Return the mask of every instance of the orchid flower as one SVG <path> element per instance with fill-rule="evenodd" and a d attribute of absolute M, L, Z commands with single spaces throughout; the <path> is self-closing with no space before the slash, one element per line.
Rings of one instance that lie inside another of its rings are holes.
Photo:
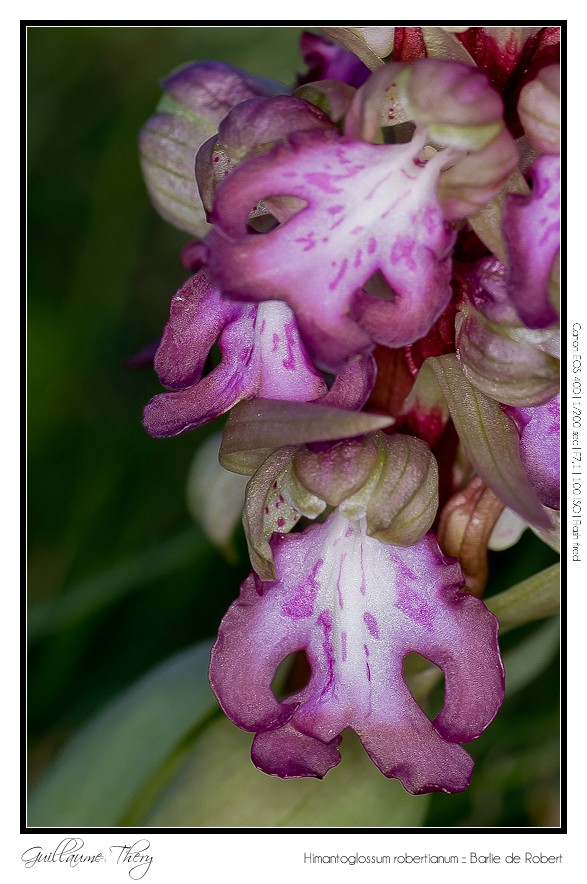
<path fill-rule="evenodd" d="M 426 334 L 450 301 L 450 254 L 455 239 L 444 218 L 436 191 L 441 171 L 461 156 L 453 151 L 471 145 L 484 151 L 508 138 L 500 123 L 501 103 L 480 74 L 453 63 L 425 61 L 412 70 L 383 69 L 374 86 L 368 81 L 353 101 L 346 127 L 352 138 L 318 130 L 296 132 L 264 154 L 244 160 L 217 188 L 211 219 L 217 225 L 206 238 L 209 271 L 227 296 L 245 300 L 285 299 L 292 308 L 311 357 L 324 368 L 337 370 L 350 356 L 367 351 L 375 341 L 393 347 L 409 344 Z M 409 115 L 421 125 L 409 143 L 391 145 L 368 144 L 355 139 L 375 134 L 369 105 L 381 103 L 395 78 Z M 307 206 L 265 236 L 256 235 L 247 228 L 251 208 L 267 197 L 294 197 Z M 445 183 L 445 199 L 453 214 L 470 202 L 470 187 L 463 189 L 456 178 Z M 464 113 L 454 98 L 438 105 L 439 85 L 430 93 L 430 76 L 470 97 Z M 427 142 L 439 137 L 452 147 L 425 160 L 422 153 Z M 482 188 L 482 201 L 490 198 L 496 185 L 494 171 Z M 498 168 L 509 171 L 510 161 L 500 146 Z M 374 281 L 380 273 L 388 287 L 380 294 Z M 290 274 L 288 260 L 296 263 L 296 274 Z"/>
<path fill-rule="evenodd" d="M 155 437 L 172 436 L 201 425 L 224 413 L 242 399 L 258 397 L 296 401 L 308 401 L 325 395 L 327 391 L 323 378 L 311 365 L 300 341 L 293 315 L 287 306 L 278 302 L 259 305 L 242 305 L 223 300 L 218 289 L 209 281 L 206 271 L 202 270 L 188 281 L 172 299 L 170 319 L 155 358 L 155 365 L 162 383 L 173 391 L 157 395 L 145 408 L 144 426 Z M 205 361 L 218 335 L 222 362 L 202 378 Z"/>
<path fill-rule="evenodd" d="M 251 753 L 255 764 L 267 772 L 281 776 L 322 776 L 341 759 L 337 747 L 344 727 L 355 729 L 372 759 L 385 775 L 398 777 L 407 790 L 416 794 L 430 790 L 459 791 L 467 786 L 473 766 L 470 757 L 456 744 L 476 738 L 495 715 L 503 697 L 503 678 L 496 638 L 497 622 L 477 599 L 459 592 L 461 577 L 457 562 L 444 559 L 431 533 L 414 546 L 398 548 L 367 537 L 365 520 L 352 521 L 335 511 L 326 522 L 272 542 L 279 579 L 264 584 L 253 574 L 243 584 L 240 596 L 223 620 L 211 659 L 210 680 L 226 714 L 241 727 L 257 732 Z M 402 677 L 403 658 L 415 651 L 442 668 L 446 676 L 445 705 L 432 724 L 413 698 Z M 271 683 L 278 665 L 289 653 L 305 649 L 312 672 L 307 688 L 281 702 L 272 695 Z"/>
<path fill-rule="evenodd" d="M 242 521 L 253 569 L 221 624 L 210 667 L 211 685 L 230 720 L 255 734 L 251 757 L 260 770 L 283 777 L 322 776 L 340 761 L 341 731 L 353 728 L 377 767 L 411 792 L 463 790 L 471 777 L 472 760 L 459 744 L 478 737 L 499 709 L 504 690 L 495 619 L 479 598 L 488 579 L 487 550 L 501 518 L 510 512 L 551 543 L 558 499 L 560 401 L 558 396 L 559 104 L 557 28 L 381 27 L 323 28 L 326 37 L 304 33 L 301 46 L 308 68 L 293 93 L 220 66 L 192 65 L 165 81 L 169 97 L 141 135 L 141 148 L 148 186 L 160 214 L 198 239 L 183 250 L 184 264 L 196 272 L 177 293 L 154 364 L 167 389 L 148 403 L 143 423 L 152 436 L 176 435 L 229 412 L 218 456 L 223 467 L 248 476 Z M 417 704 L 404 677 L 403 660 L 415 652 L 444 671 L 445 706 L 432 722 Z M 312 673 L 306 686 L 280 701 L 270 687 L 281 661 L 304 650 Z M 214 341 L 218 340 L 221 360 L 206 374 Z"/>

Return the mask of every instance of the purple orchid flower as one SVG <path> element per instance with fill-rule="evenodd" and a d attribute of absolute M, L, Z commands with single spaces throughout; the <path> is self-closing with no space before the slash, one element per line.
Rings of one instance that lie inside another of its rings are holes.
<path fill-rule="evenodd" d="M 369 355 L 347 363 L 328 389 L 323 377 L 311 364 L 300 338 L 292 311 L 282 302 L 267 302 L 260 305 L 236 303 L 222 298 L 219 289 L 211 283 L 206 270 L 201 270 L 187 281 L 172 299 L 169 320 L 154 360 L 156 370 L 163 385 L 172 391 L 155 396 L 145 407 L 143 423 L 148 432 L 156 438 L 173 436 L 195 428 L 223 414 L 244 399 L 263 398 L 296 402 L 317 401 L 326 406 L 355 410 L 364 406 L 375 382 L 376 370 L 373 358 Z M 217 337 L 222 357 L 220 364 L 203 377 L 203 372 L 208 355 Z"/>
<path fill-rule="evenodd" d="M 549 299 L 549 286 L 554 264 L 560 249 L 560 159 L 554 156 L 544 156 L 535 161 L 530 171 L 533 181 L 533 193 L 528 197 L 512 194 L 507 197 L 504 215 L 504 228 L 511 266 L 509 282 L 510 296 L 522 320 L 531 328 L 542 328 L 557 322 L 558 316 Z"/>
<path fill-rule="evenodd" d="M 421 136 L 404 145 L 376 145 L 354 142 L 326 132 L 299 132 L 264 155 L 246 161 L 218 186 L 212 217 L 217 225 L 207 238 L 209 271 L 226 295 L 237 299 L 286 300 L 295 313 L 298 325 L 312 358 L 322 367 L 336 371 L 354 354 L 368 351 L 375 340 L 394 347 L 406 344 L 425 334 L 450 301 L 450 253 L 455 238 L 439 208 L 435 185 L 446 158 L 441 153 L 424 163 L 419 156 L 425 140 Z M 274 231 L 259 237 L 246 228 L 251 207 L 266 196 L 292 196 L 305 201 L 308 206 Z M 360 288 L 380 270 L 393 290 L 386 301 Z"/>
<path fill-rule="evenodd" d="M 370 757 L 386 776 L 399 778 L 407 790 L 415 794 L 432 790 L 459 791 L 467 787 L 473 762 L 458 743 L 476 738 L 495 716 L 503 697 L 503 674 L 497 643 L 497 622 L 478 599 L 459 590 L 463 583 L 458 562 L 444 558 L 431 532 L 415 545 L 399 548 L 367 537 L 365 520 L 349 521 L 336 509 L 323 524 L 315 524 L 301 533 L 277 537 L 271 541 L 278 578 L 272 582 L 262 582 L 253 573 L 243 584 L 240 597 L 224 617 L 211 657 L 210 681 L 224 711 L 238 726 L 257 733 L 251 750 L 254 763 L 266 772 L 283 777 L 322 776 L 341 759 L 337 748 L 343 728 L 351 727 L 358 733 Z M 444 708 L 431 723 L 411 694 L 402 676 L 403 657 L 416 651 L 443 670 L 446 680 Z M 277 666 L 292 652 L 304 649 L 313 674 L 304 690 L 280 703 L 270 689 Z"/>
<path fill-rule="evenodd" d="M 306 33 L 301 44 L 311 71 L 292 96 L 221 67 L 192 66 L 167 81 L 168 98 L 142 134 L 143 160 L 152 195 L 162 215 L 199 239 L 184 249 L 183 262 L 196 273 L 176 295 L 154 365 L 168 391 L 154 397 L 145 409 L 144 424 L 153 437 L 177 435 L 235 408 L 225 429 L 219 461 L 229 469 L 249 474 L 243 520 L 254 570 L 221 625 L 211 658 L 210 681 L 230 720 L 255 734 L 251 758 L 262 771 L 282 777 L 323 776 L 339 762 L 343 729 L 354 728 L 377 767 L 413 793 L 463 790 L 474 764 L 460 744 L 478 737 L 496 714 L 505 691 L 495 617 L 464 586 L 481 593 L 488 575 L 483 564 L 491 531 L 505 505 L 549 539 L 558 498 L 560 401 L 558 396 L 557 279 L 559 240 L 559 108 L 556 28 L 342 28 L 326 29 L 354 53 Z M 446 678 L 444 707 L 432 722 L 419 706 L 404 679 L 404 658 L 414 652 L 439 667 Z M 304 651 L 312 673 L 306 686 L 280 702 L 271 689 L 277 668 L 290 654 Z M 207 375 L 204 370 L 216 339 L 222 359 Z M 300 532 L 294 529 L 300 518 L 320 518 L 330 515 Z M 336 374 L 329 389 L 321 370 Z"/>
<path fill-rule="evenodd" d="M 201 425 L 224 413 L 242 399 L 261 398 L 309 401 L 325 395 L 327 390 L 323 377 L 312 367 L 301 343 L 292 312 L 284 303 L 276 302 L 259 305 L 245 305 L 224 300 L 219 290 L 210 281 L 204 270 L 188 280 L 171 301 L 170 318 L 155 358 L 155 367 L 162 383 L 172 391 L 155 396 L 146 406 L 143 423 L 153 437 L 173 436 Z M 211 347 L 220 334 L 219 343 L 222 359 L 219 365 L 202 378 L 203 369 Z"/>

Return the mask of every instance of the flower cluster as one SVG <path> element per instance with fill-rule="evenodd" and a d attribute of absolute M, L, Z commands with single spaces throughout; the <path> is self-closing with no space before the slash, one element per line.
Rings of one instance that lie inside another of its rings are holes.
<path fill-rule="evenodd" d="M 338 762 L 342 730 L 354 729 L 377 767 L 412 792 L 463 790 L 469 781 L 473 762 L 460 744 L 478 737 L 499 710 L 504 689 L 495 618 L 480 599 L 487 575 L 486 555 L 496 524 L 510 511 L 554 545 L 559 493 L 558 438 L 559 73 L 557 28 L 338 27 L 303 35 L 301 49 L 308 68 L 293 90 L 215 62 L 191 63 L 167 77 L 160 107 L 140 134 L 141 161 L 150 195 L 159 214 L 192 237 L 182 256 L 192 275 L 172 299 L 170 316 L 154 361 L 165 392 L 155 396 L 145 408 L 144 426 L 155 437 L 175 436 L 229 412 L 219 456 L 223 467 L 249 476 L 242 517 L 254 569 L 221 624 L 211 660 L 210 681 L 229 719 L 255 734 L 251 758 L 260 769 L 280 777 L 322 776 Z M 431 722 L 408 688 L 404 660 L 417 653 L 445 673 L 444 707 Z M 304 652 L 310 677 L 280 700 L 271 687 L 282 660 Z"/>

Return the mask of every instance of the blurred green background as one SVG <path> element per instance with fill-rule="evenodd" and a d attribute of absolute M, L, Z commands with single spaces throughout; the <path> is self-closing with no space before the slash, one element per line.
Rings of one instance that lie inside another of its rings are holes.
<path fill-rule="evenodd" d="M 139 170 L 136 135 L 160 99 L 158 79 L 186 60 L 217 59 L 290 84 L 302 65 L 297 49 L 300 27 L 68 27 L 28 28 L 28 362 L 29 540 L 28 776 L 32 792 L 29 826 L 153 824 L 179 826 L 249 825 L 278 826 L 550 826 L 558 824 L 558 672 L 555 629 L 544 623 L 509 633 L 504 644 L 519 662 L 513 689 L 496 721 L 469 750 L 479 760 L 472 786 L 462 795 L 413 798 L 378 773 L 351 739 L 345 738 L 347 760 L 322 783 L 279 782 L 256 771 L 248 759 L 249 736 L 237 731 L 220 717 L 204 682 L 208 647 L 219 622 L 249 568 L 243 537 L 236 537 L 236 555 L 230 562 L 212 547 L 189 517 L 185 502 L 186 475 L 195 450 L 218 423 L 176 439 L 155 442 L 141 429 L 141 407 L 160 387 L 151 368 L 129 370 L 124 362 L 162 332 L 171 296 L 187 275 L 177 256 L 187 238 L 160 220 L 149 203 Z M 555 556 L 527 532 L 516 549 L 492 557 L 492 593 L 504 588 L 552 563 Z M 131 785 L 114 799 L 112 791 L 130 769 Z M 90 765 L 94 776 L 80 790 L 78 773 Z"/>

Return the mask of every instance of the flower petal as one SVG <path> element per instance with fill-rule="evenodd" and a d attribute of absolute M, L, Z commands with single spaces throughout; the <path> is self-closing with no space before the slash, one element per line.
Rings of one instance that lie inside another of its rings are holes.
<path fill-rule="evenodd" d="M 206 212 L 211 212 L 216 187 L 233 169 L 249 156 L 269 150 L 275 143 L 285 140 L 292 132 L 315 130 L 335 131 L 335 126 L 322 110 L 307 101 L 291 96 L 251 98 L 241 102 L 232 109 L 220 123 L 217 135 L 204 143 L 198 152 L 195 165 L 196 178 Z M 263 213 L 263 206 L 256 206 L 252 212 L 252 217 Z"/>
<path fill-rule="evenodd" d="M 503 218 L 503 229 L 508 251 L 510 271 L 508 283 L 508 291 L 521 319 L 531 328 L 543 328 L 557 322 L 558 316 L 551 302 L 551 281 L 557 270 L 557 260 L 560 248 L 560 161 L 558 157 L 545 155 L 537 159 L 530 170 L 533 182 L 533 191 L 529 197 L 511 194 L 506 197 Z"/>
<path fill-rule="evenodd" d="M 374 359 L 370 354 L 348 361 L 336 376 L 331 387 L 327 393 L 318 400 L 322 404 L 330 407 L 354 410 L 360 410 L 366 403 L 372 391 L 376 379 L 377 367 Z"/>
<path fill-rule="evenodd" d="M 559 360 L 544 350 L 534 338 L 534 330 L 497 326 L 487 321 L 475 310 L 457 316 L 457 330 L 456 343 L 457 351 L 464 374 L 472 384 L 496 401 L 512 406 L 539 405 L 550 399 L 559 390 Z"/>
<path fill-rule="evenodd" d="M 172 301 L 170 318 L 154 363 L 163 382 L 177 392 L 161 394 L 153 399 L 145 408 L 144 425 L 150 434 L 157 437 L 175 435 L 196 427 L 222 414 L 240 401 L 257 397 L 298 401 L 309 401 L 324 396 L 326 385 L 321 375 L 311 366 L 301 343 L 291 310 L 281 302 L 266 303 L 261 305 L 244 305 L 223 300 L 218 289 L 211 285 L 205 271 L 201 271 L 189 280 Z M 222 361 L 206 378 L 201 376 L 208 353 L 220 331 L 219 343 Z"/>
<path fill-rule="evenodd" d="M 399 549 L 367 537 L 365 522 L 349 522 L 336 510 L 325 523 L 313 525 L 304 532 L 272 540 L 278 580 L 265 585 L 252 576 L 243 583 L 240 596 L 223 619 L 211 659 L 210 681 L 227 715 L 243 728 L 262 732 L 254 744 L 253 759 L 268 772 L 283 776 L 321 776 L 338 761 L 337 740 L 344 727 L 353 727 L 382 773 L 399 778 L 407 790 L 416 793 L 433 790 L 458 791 L 467 786 L 472 766 L 471 758 L 454 742 L 476 738 L 496 714 L 503 696 L 503 674 L 497 646 L 497 622 L 480 601 L 458 591 L 462 581 L 458 564 L 444 559 L 432 534 L 415 546 Z M 403 679 L 403 658 L 415 651 L 438 665 L 446 674 L 445 706 L 433 724 L 416 704 Z M 304 689 L 286 701 L 277 701 L 271 692 L 271 682 L 277 666 L 288 654 L 304 648 L 311 668 L 311 679 Z"/>
<path fill-rule="evenodd" d="M 300 39 L 300 50 L 305 63 L 309 69 L 303 76 L 298 76 L 298 85 L 306 84 L 324 80 L 337 80 L 356 88 L 362 84 L 369 76 L 370 70 L 354 53 L 323 36 L 309 32 L 303 32 Z"/>
<path fill-rule="evenodd" d="M 520 455 L 527 475 L 541 502 L 550 509 L 558 510 L 560 506 L 560 396 L 557 395 L 547 403 L 533 408 L 508 408 L 508 413 L 516 423 L 520 431 Z"/>
<path fill-rule="evenodd" d="M 209 270 L 227 296 L 243 299 L 284 299 L 291 305 L 310 355 L 322 366 L 335 371 L 352 355 L 369 350 L 374 339 L 393 347 L 406 344 L 425 334 L 450 301 L 448 256 L 455 237 L 444 222 L 434 194 L 441 161 L 435 158 L 423 165 L 418 157 L 422 142 L 417 139 L 406 145 L 374 145 L 352 142 L 318 131 L 297 134 L 265 154 L 245 161 L 218 187 L 213 216 L 218 225 L 207 237 Z M 249 233 L 246 225 L 250 207 L 266 196 L 295 196 L 309 204 L 294 217 L 265 236 Z M 381 301 L 365 293 L 354 303 L 356 291 L 380 269 L 392 290 L 389 301 Z M 351 307 L 358 316 L 358 323 L 348 317 Z"/>
<path fill-rule="evenodd" d="M 162 339 L 155 357 L 154 365 L 162 384 L 172 390 L 182 389 L 191 385 L 200 379 L 209 352 L 223 328 L 243 312 L 242 306 L 222 299 L 220 291 L 210 281 L 208 274 L 203 270 L 189 279 L 173 297 L 170 306 L 170 317 L 165 327 Z"/>
<path fill-rule="evenodd" d="M 337 748 L 342 738 L 338 737 L 329 743 L 325 743 L 299 731 L 289 723 L 275 730 L 256 734 L 251 749 L 251 759 L 256 766 L 266 773 L 285 779 L 310 776 L 322 779 L 329 770 L 340 762 L 340 753 Z"/>

